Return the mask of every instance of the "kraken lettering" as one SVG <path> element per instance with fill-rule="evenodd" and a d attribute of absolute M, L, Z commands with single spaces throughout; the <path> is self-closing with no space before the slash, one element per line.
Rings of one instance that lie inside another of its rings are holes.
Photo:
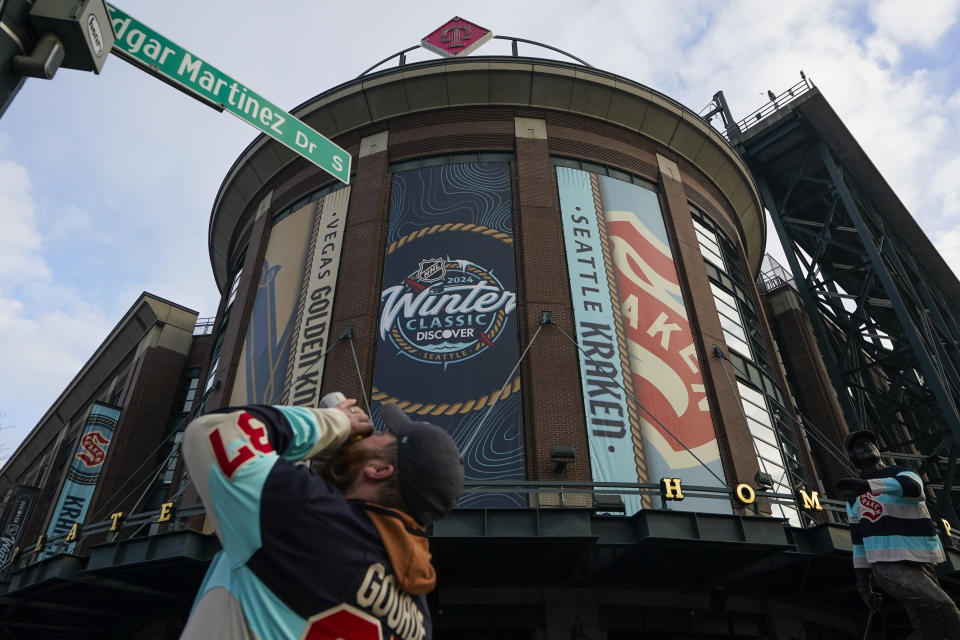
<path fill-rule="evenodd" d="M 616 438 L 625 438 L 627 431 L 626 424 L 624 420 L 621 390 L 617 379 L 618 367 L 612 360 L 616 357 L 615 340 L 612 327 L 605 324 L 581 322 L 579 331 L 584 349 L 586 360 L 584 364 L 584 379 L 589 417 L 593 436 Z"/>

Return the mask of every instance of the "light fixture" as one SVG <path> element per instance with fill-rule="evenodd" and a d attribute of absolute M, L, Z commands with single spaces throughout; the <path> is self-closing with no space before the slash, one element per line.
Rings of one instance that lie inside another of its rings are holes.
<path fill-rule="evenodd" d="M 754 478 L 757 488 L 762 491 L 772 489 L 774 486 L 774 482 L 772 476 L 768 473 L 758 471 Z"/>
<path fill-rule="evenodd" d="M 568 464 L 575 461 L 576 457 L 573 447 L 568 445 L 552 445 L 550 452 L 550 460 L 554 463 L 553 470 L 553 474 L 561 478 L 566 478 L 566 469 Z"/>
<path fill-rule="evenodd" d="M 593 494 L 593 507 L 594 511 L 602 513 L 625 513 L 625 505 L 621 496 L 616 494 Z"/>

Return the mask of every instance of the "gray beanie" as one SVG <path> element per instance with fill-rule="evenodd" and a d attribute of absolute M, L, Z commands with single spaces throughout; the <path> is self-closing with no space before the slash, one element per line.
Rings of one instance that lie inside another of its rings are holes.
<path fill-rule="evenodd" d="M 464 469 L 460 454 L 452 437 L 441 427 L 425 422 L 414 422 L 397 404 L 381 404 L 381 414 L 388 428 L 398 439 L 398 468 L 400 491 L 409 509 L 409 514 L 423 527 L 452 511 L 463 490 L 464 484 Z"/>

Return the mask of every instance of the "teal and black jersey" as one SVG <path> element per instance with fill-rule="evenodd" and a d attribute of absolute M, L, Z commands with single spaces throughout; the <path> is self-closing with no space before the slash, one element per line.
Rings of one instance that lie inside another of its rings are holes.
<path fill-rule="evenodd" d="M 182 640 L 285 640 L 347 638 L 354 640 L 426 640 L 432 637 L 431 622 L 424 595 L 413 595 L 403 588 L 407 567 L 396 566 L 385 546 L 381 520 L 396 523 L 397 530 L 426 547 L 424 532 L 408 525 L 405 514 L 346 499 L 339 490 L 296 461 L 328 457 L 347 441 L 350 429 L 348 417 L 338 410 L 255 405 L 206 415 L 189 424 L 184 437 L 184 457 L 192 479 L 206 505 L 208 522 L 215 528 L 223 549 L 214 559 L 199 592 Z"/>
<path fill-rule="evenodd" d="M 864 476 L 870 486 L 870 492 L 847 499 L 847 505 L 855 568 L 868 568 L 872 564 L 883 562 L 908 561 L 930 563 L 942 562 L 945 556 L 933 522 L 926 507 L 922 481 L 914 471 L 902 466 L 889 466 Z"/>

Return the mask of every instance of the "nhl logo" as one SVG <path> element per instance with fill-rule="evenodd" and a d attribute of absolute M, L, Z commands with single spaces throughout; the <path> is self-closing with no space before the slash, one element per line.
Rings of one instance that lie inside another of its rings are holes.
<path fill-rule="evenodd" d="M 431 258 L 419 261 L 419 270 L 416 279 L 421 282 L 425 282 L 432 283 L 441 281 L 445 278 L 446 272 L 445 260 L 442 258 Z"/>

